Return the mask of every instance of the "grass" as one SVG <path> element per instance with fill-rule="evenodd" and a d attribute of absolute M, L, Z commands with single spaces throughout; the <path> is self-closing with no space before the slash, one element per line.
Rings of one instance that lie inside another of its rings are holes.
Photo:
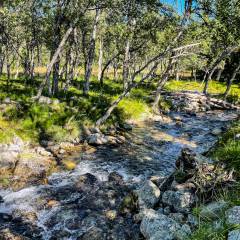
<path fill-rule="evenodd" d="M 170 91 L 180 91 L 184 90 L 193 91 L 197 91 L 202 92 L 204 87 L 204 85 L 200 83 L 202 82 L 190 81 L 180 81 L 172 80 L 167 83 L 165 87 L 165 90 Z M 225 92 L 226 88 L 226 83 L 214 81 L 211 81 L 209 84 L 209 88 L 208 90 L 209 94 L 218 95 L 220 96 Z M 235 103 L 240 101 L 240 85 L 238 84 L 233 84 L 229 95 L 227 99 L 229 101 Z"/>
<path fill-rule="evenodd" d="M 32 142 L 38 142 L 42 139 L 48 139 L 56 142 L 63 141 L 70 141 L 79 136 L 83 125 L 91 126 L 95 123 L 97 119 L 103 115 L 110 104 L 114 100 L 122 93 L 122 83 L 118 81 L 107 78 L 104 81 L 103 87 L 101 87 L 96 77 L 92 76 L 89 97 L 83 96 L 83 77 L 81 76 L 73 82 L 72 86 L 66 93 L 60 92 L 59 95 L 60 103 L 47 105 L 35 103 L 30 98 L 36 94 L 37 87 L 44 78 L 38 75 L 32 83 L 27 83 L 25 78 L 21 75 L 17 80 L 12 80 L 9 89 L 7 89 L 6 82 L 6 77 L 2 75 L 0 78 L 0 102 L 8 97 L 20 104 L 12 105 L 4 110 L 0 115 L 0 142 L 9 142 L 14 135 L 18 135 L 25 140 Z M 151 110 L 151 94 L 155 89 L 154 84 L 150 85 L 142 85 L 132 91 L 130 95 L 120 102 L 119 106 L 114 110 L 106 125 L 111 125 L 117 122 L 121 124 L 127 120 L 141 120 L 145 118 Z M 171 81 L 166 85 L 165 89 L 170 91 L 183 90 L 202 90 L 200 83 L 191 81 Z M 225 88 L 223 83 L 211 81 L 210 86 L 209 93 L 220 94 L 224 92 Z M 230 97 L 232 99 L 238 99 L 240 95 L 240 90 L 237 85 L 233 85 Z M 169 108 L 170 103 L 161 102 L 160 107 L 165 110 Z"/>
<path fill-rule="evenodd" d="M 230 130 L 229 130 L 224 134 L 220 137 L 218 144 L 215 150 L 211 153 L 211 157 L 218 161 L 223 162 L 225 163 L 228 169 L 234 169 L 237 176 L 240 177 L 240 138 L 236 138 L 240 133 L 240 121 L 236 121 L 233 125 Z"/>
<path fill-rule="evenodd" d="M 10 142 L 14 135 L 18 135 L 24 139 L 33 143 L 38 142 L 42 139 L 48 139 L 56 142 L 65 141 L 71 141 L 80 136 L 83 125 L 93 125 L 99 117 L 103 115 L 110 103 L 118 97 L 122 92 L 122 84 L 116 81 L 105 79 L 102 89 L 99 83 L 94 76 L 91 80 L 91 90 L 88 97 L 84 96 L 82 91 L 83 87 L 83 79 L 81 77 L 75 81 L 67 93 L 60 92 L 59 97 L 61 103 L 55 104 L 40 104 L 32 101 L 31 98 L 36 92 L 37 87 L 42 80 L 40 77 L 36 78 L 34 84 L 25 86 L 25 79 L 21 77 L 16 80 L 11 80 L 11 85 L 9 89 L 6 88 L 6 77 L 1 76 L 0 81 L 0 102 L 8 97 L 19 104 L 12 104 L 8 107 L 4 108 L 0 115 L 0 143 Z M 132 94 L 124 99 L 114 111 L 106 124 L 107 125 L 115 124 L 117 122 L 122 123 L 129 119 L 138 120 L 143 118 L 150 110 L 148 97 L 152 89 L 146 89 L 142 86 L 134 90 Z"/>

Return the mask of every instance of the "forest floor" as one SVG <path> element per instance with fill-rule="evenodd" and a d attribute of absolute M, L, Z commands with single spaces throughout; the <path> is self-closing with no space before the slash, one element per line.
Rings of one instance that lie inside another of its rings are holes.
<path fill-rule="evenodd" d="M 58 99 L 52 99 L 52 104 L 42 104 L 33 102 L 31 98 L 36 92 L 37 86 L 42 79 L 37 77 L 34 84 L 30 83 L 26 84 L 24 78 L 20 78 L 16 80 L 11 80 L 8 89 L 5 77 L 0 77 L 0 101 L 5 104 L 10 100 L 13 104 L 8 104 L 1 110 L 0 117 L 0 143 L 8 143 L 16 133 L 24 140 L 37 143 L 43 138 L 47 138 L 53 141 L 70 141 L 80 135 L 84 126 L 93 126 L 97 119 L 102 116 L 104 112 L 111 102 L 118 97 L 122 90 L 122 83 L 109 79 L 105 79 L 102 89 L 96 78 L 93 78 L 91 82 L 91 90 L 87 99 L 83 94 L 82 90 L 83 86 L 83 79 L 79 79 L 73 83 L 73 86 L 66 93 L 60 92 Z M 152 93 L 156 86 L 148 84 L 144 85 L 132 90 L 131 94 L 123 100 L 115 110 L 105 126 L 115 125 L 115 123 L 122 124 L 128 120 L 138 121 L 147 117 L 151 111 Z M 200 82 L 188 81 L 172 81 L 168 82 L 165 88 L 166 91 L 179 91 L 184 90 L 201 91 L 203 87 Z M 209 94 L 221 96 L 225 89 L 225 84 L 223 83 L 212 81 L 209 87 Z M 240 89 L 238 85 L 233 84 L 232 89 L 228 98 L 228 101 L 235 103 L 239 101 L 240 97 Z M 164 102 L 160 105 L 164 109 L 170 107 Z"/>

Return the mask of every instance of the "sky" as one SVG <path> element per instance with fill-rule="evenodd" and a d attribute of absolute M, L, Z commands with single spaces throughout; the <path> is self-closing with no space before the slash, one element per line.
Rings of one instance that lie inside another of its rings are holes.
<path fill-rule="evenodd" d="M 184 2 L 186 1 L 182 0 L 161 0 L 164 2 L 170 4 L 176 8 L 177 8 L 179 12 L 183 12 L 184 8 Z"/>

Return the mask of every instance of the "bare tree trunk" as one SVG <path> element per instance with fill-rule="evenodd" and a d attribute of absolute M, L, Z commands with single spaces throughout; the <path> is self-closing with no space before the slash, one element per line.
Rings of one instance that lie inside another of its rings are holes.
<path fill-rule="evenodd" d="M 14 77 L 15 81 L 17 79 L 19 75 L 19 72 L 20 60 L 18 56 L 16 67 L 16 72 Z"/>
<path fill-rule="evenodd" d="M 32 83 L 34 79 L 34 73 L 35 65 L 34 60 L 35 54 L 34 53 L 34 49 L 32 49 L 31 54 L 30 70 L 30 79 Z"/>
<path fill-rule="evenodd" d="M 211 69 L 210 72 L 207 73 L 203 92 L 205 94 L 207 94 L 208 86 L 209 88 L 209 83 L 212 79 L 212 75 L 213 75 L 216 69 L 217 65 Z"/>
<path fill-rule="evenodd" d="M 6 56 L 6 63 L 7 77 L 7 92 L 9 92 L 10 83 L 11 73 L 11 65 L 9 57 L 9 53 L 7 53 Z"/>
<path fill-rule="evenodd" d="M 194 75 L 194 81 L 196 82 L 197 81 L 197 77 L 196 68 L 193 73 Z"/>
<path fill-rule="evenodd" d="M 49 81 L 50 75 L 54 64 L 57 60 L 67 40 L 69 36 L 73 30 L 73 27 L 70 27 L 65 34 L 60 43 L 49 64 L 47 68 L 46 77 L 45 76 L 45 81 L 42 82 L 38 90 L 38 92 L 35 98 L 38 99 L 40 97 L 45 86 Z"/>
<path fill-rule="evenodd" d="M 129 79 L 129 67 L 130 51 L 129 53 L 130 49 L 130 43 L 129 39 L 127 39 L 125 49 L 125 53 L 123 65 L 123 71 L 122 75 L 123 83 L 124 90 L 128 89 Z"/>
<path fill-rule="evenodd" d="M 216 81 L 220 81 L 223 70 L 224 69 L 219 69 L 217 74 Z"/>
<path fill-rule="evenodd" d="M 177 62 L 175 68 L 176 81 L 179 81 L 179 67 Z"/>
<path fill-rule="evenodd" d="M 3 53 L 2 56 L 0 58 L 0 75 L 4 74 L 3 73 L 3 70 L 5 58 L 5 56 Z"/>
<path fill-rule="evenodd" d="M 102 68 L 103 60 L 103 46 L 102 37 L 100 37 L 99 46 L 99 53 L 98 68 L 98 81 L 102 80 L 101 79 Z"/>
<path fill-rule="evenodd" d="M 88 95 L 89 89 L 90 79 L 92 72 L 92 67 L 94 59 L 95 53 L 96 38 L 97 32 L 97 27 L 99 22 L 100 16 L 100 9 L 96 9 L 96 13 L 93 28 L 92 33 L 89 50 L 88 53 L 85 72 L 85 77 L 84 90 L 83 90 L 85 95 Z"/>
<path fill-rule="evenodd" d="M 74 71 L 76 64 L 76 58 L 74 58 L 73 53 L 73 52 L 72 50 L 70 54 L 69 69 L 68 74 L 66 79 L 66 83 L 64 89 L 64 93 L 66 93 L 68 89 L 70 84 L 73 80 L 74 76 Z"/>
<path fill-rule="evenodd" d="M 224 95 L 224 99 L 225 101 L 231 89 L 231 86 L 237 74 L 240 69 L 240 61 L 239 63 L 234 70 L 231 77 L 228 82 L 227 85 L 226 91 L 225 91 Z"/>

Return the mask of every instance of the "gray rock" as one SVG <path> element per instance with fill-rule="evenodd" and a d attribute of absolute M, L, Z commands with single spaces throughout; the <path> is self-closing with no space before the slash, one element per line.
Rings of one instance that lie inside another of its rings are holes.
<path fill-rule="evenodd" d="M 160 195 L 160 191 L 158 188 L 152 181 L 149 180 L 145 182 L 145 183 L 140 189 L 136 191 L 137 197 L 138 195 L 138 199 L 139 207 L 142 208 L 151 208 L 155 206 L 155 205 L 159 200 Z"/>
<path fill-rule="evenodd" d="M 222 132 L 223 131 L 219 128 L 216 128 L 212 130 L 211 134 L 215 136 L 217 136 L 221 134 Z"/>
<path fill-rule="evenodd" d="M 174 179 L 170 176 L 171 177 L 161 176 L 152 176 L 150 179 L 153 183 L 157 185 L 160 190 L 160 191 L 164 191 L 168 189 L 171 184 L 173 180 Z"/>
<path fill-rule="evenodd" d="M 52 102 L 53 101 L 49 98 L 44 96 L 41 96 L 38 100 L 39 103 L 44 104 L 51 104 Z"/>
<path fill-rule="evenodd" d="M 190 209 L 196 201 L 196 196 L 192 193 L 188 191 L 175 191 L 177 192 L 171 191 L 165 191 L 162 197 L 162 202 L 167 205 L 171 207 L 177 211 L 177 212 L 181 212 L 184 213 L 189 212 Z"/>
<path fill-rule="evenodd" d="M 203 207 L 202 208 L 200 212 L 200 216 L 201 218 L 210 219 L 218 219 L 223 212 L 225 211 L 229 204 L 224 201 L 219 201 L 217 202 L 213 202 Z"/>
<path fill-rule="evenodd" d="M 240 206 L 234 206 L 234 207 L 228 210 L 226 214 L 226 219 L 228 224 L 240 224 Z"/>
<path fill-rule="evenodd" d="M 228 240 L 240 240 L 240 230 L 238 229 L 236 230 L 230 231 L 228 235 Z"/>
<path fill-rule="evenodd" d="M 3 172 L 7 171 L 12 170 L 14 169 L 19 158 L 19 156 L 18 152 L 10 151 L 4 151 L 6 152 L 1 152 L 0 155 L 0 172 Z"/>
<path fill-rule="evenodd" d="M 140 229 L 142 233 L 147 240 L 172 240 L 174 239 L 179 240 L 186 239 L 191 233 L 189 226 L 185 225 L 182 226 L 172 219 L 162 214 L 157 212 L 152 209 L 146 209 L 144 213 L 145 214 L 143 219 L 141 223 Z"/>
<path fill-rule="evenodd" d="M 108 142 L 107 141 L 107 140 L 105 136 L 99 133 L 94 133 L 96 134 L 91 134 L 88 138 L 88 143 L 94 145 L 102 145 Z"/>
<path fill-rule="evenodd" d="M 169 206 L 165 207 L 163 210 L 163 214 L 168 215 L 171 213 L 171 210 Z"/>
<path fill-rule="evenodd" d="M 51 156 L 51 153 L 47 151 L 43 148 L 41 147 L 37 147 L 35 150 L 36 153 L 42 156 Z"/>
<path fill-rule="evenodd" d="M 179 223 L 183 223 L 184 221 L 184 215 L 180 213 L 170 213 L 169 216 L 171 218 L 177 222 Z"/>

